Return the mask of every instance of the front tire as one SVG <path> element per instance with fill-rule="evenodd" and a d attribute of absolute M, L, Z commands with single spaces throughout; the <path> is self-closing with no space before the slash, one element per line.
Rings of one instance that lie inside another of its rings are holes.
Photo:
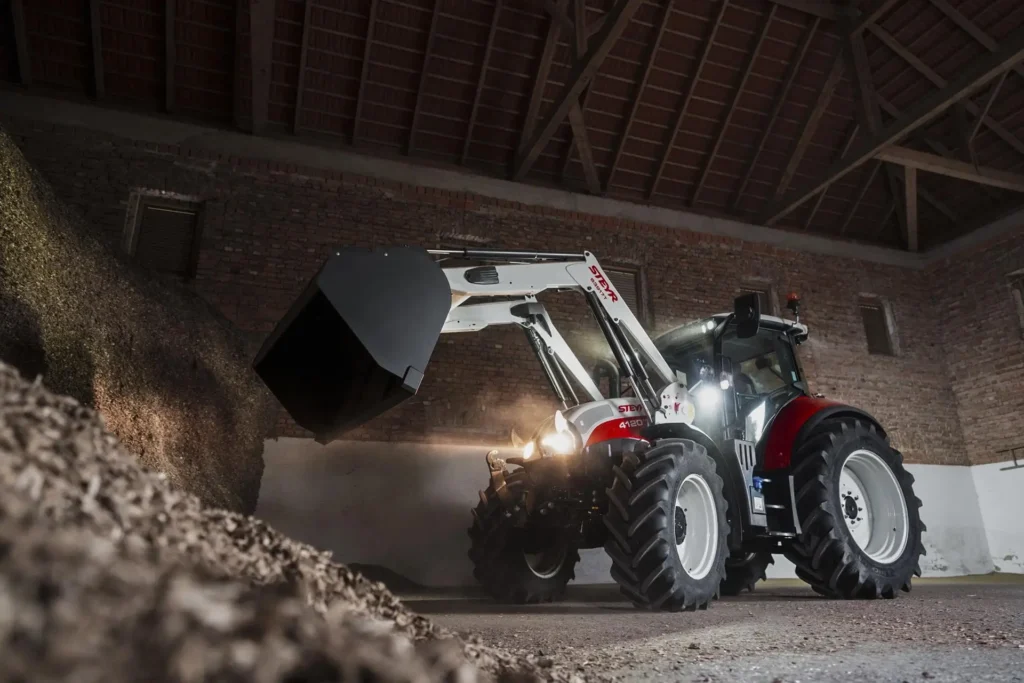
<path fill-rule="evenodd" d="M 611 574 L 623 593 L 638 607 L 652 610 L 675 611 L 705 609 L 718 596 L 719 586 L 725 573 L 728 527 L 722 481 L 704 447 L 690 440 L 668 439 L 655 442 L 650 449 L 624 454 L 621 466 L 614 467 L 615 480 L 608 490 L 609 504 L 604 520 L 609 533 L 605 548 L 613 562 Z"/>
<path fill-rule="evenodd" d="M 527 528 L 514 527 L 505 516 L 504 509 L 493 489 L 489 487 L 481 495 L 481 501 L 473 511 L 473 523 L 468 530 L 471 541 L 469 556 L 474 566 L 474 576 L 488 594 L 499 603 L 528 604 L 557 601 L 563 599 L 568 582 L 574 578 L 574 568 L 579 559 L 578 549 L 565 534 L 546 534 L 545 543 L 537 543 L 539 537 Z M 515 472 L 507 478 L 507 485 L 510 491 L 518 492 L 523 484 Z"/>
<path fill-rule="evenodd" d="M 921 535 L 926 528 L 919 516 L 920 502 L 913 490 L 914 477 L 903 467 L 901 454 L 890 446 L 871 424 L 855 418 L 827 419 L 807 436 L 797 450 L 793 474 L 797 509 L 802 531 L 785 555 L 796 565 L 797 575 L 823 596 L 847 599 L 894 599 L 899 591 L 910 592 L 912 576 L 921 576 L 919 561 L 924 552 Z"/>

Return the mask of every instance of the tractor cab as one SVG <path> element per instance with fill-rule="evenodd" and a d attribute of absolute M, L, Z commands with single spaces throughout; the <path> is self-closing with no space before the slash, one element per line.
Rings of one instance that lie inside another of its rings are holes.
<path fill-rule="evenodd" d="M 723 313 L 670 330 L 653 341 L 675 374 L 678 381 L 690 390 L 696 401 L 695 425 L 720 444 L 730 438 L 758 443 L 767 423 L 793 398 L 809 393 L 794 347 L 807 339 L 808 329 L 803 324 L 755 312 L 753 319 L 742 319 L 735 313 Z"/>

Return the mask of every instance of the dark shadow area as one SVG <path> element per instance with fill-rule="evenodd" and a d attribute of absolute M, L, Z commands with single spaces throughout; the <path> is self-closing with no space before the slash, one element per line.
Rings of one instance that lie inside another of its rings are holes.
<path fill-rule="evenodd" d="M 38 376 L 46 376 L 48 367 L 41 331 L 36 313 L 27 305 L 12 294 L 4 291 L 2 265 L 0 263 L 0 360 L 14 367 L 27 381 L 32 381 Z"/>

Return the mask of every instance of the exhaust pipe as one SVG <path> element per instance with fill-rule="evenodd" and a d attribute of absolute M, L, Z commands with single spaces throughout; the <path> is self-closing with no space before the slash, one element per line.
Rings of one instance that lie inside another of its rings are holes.
<path fill-rule="evenodd" d="M 371 249 L 341 248 L 328 258 L 263 344 L 252 367 L 298 425 L 312 432 L 319 443 L 328 443 L 416 394 L 451 307 L 452 295 L 446 275 L 425 249 L 409 247 Z"/>

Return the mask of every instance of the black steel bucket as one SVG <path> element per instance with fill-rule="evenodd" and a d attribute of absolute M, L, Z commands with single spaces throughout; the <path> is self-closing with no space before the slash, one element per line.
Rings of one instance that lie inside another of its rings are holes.
<path fill-rule="evenodd" d="M 451 306 L 451 291 L 445 273 L 424 249 L 405 247 L 372 249 L 349 248 L 337 250 L 327 261 L 266 340 L 254 362 L 255 371 L 298 424 L 314 433 L 317 441 L 326 443 L 416 394 Z"/>

